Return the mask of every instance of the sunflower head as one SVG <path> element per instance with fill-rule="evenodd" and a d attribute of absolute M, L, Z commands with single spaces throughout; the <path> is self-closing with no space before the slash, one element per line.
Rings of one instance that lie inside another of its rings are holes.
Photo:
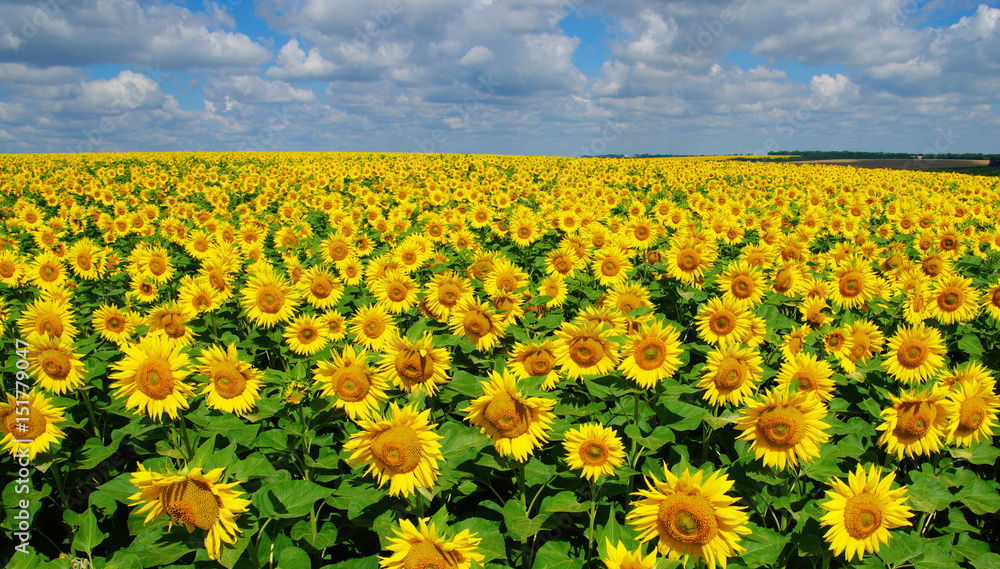
<path fill-rule="evenodd" d="M 492 438 L 497 452 L 502 456 L 512 456 L 517 460 L 523 462 L 546 440 L 554 418 L 552 410 L 555 404 L 554 400 L 537 397 L 524 397 L 518 394 L 516 377 L 510 368 L 505 368 L 503 375 L 491 370 L 489 381 L 480 382 L 484 394 L 470 403 L 462 412 L 466 413 L 466 420 Z"/>

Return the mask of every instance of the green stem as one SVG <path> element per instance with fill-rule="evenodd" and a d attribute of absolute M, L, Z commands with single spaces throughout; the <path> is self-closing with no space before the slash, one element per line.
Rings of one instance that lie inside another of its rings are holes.
<path fill-rule="evenodd" d="M 186 428 L 186 420 L 183 415 L 178 415 L 177 422 L 180 426 L 181 435 L 186 451 L 185 460 L 188 461 L 193 458 L 193 452 Z"/>
<path fill-rule="evenodd" d="M 65 496 L 64 487 L 58 461 L 54 461 L 52 465 L 52 470 L 54 482 L 59 495 L 61 504 L 64 510 L 68 510 L 68 502 Z"/>
<path fill-rule="evenodd" d="M 304 414 L 303 406 L 301 404 L 297 406 L 302 432 L 302 443 L 303 447 L 302 466 L 303 476 L 305 480 L 310 480 L 310 471 L 307 465 L 307 458 L 311 456 L 311 442 L 308 436 L 308 426 Z"/>
<path fill-rule="evenodd" d="M 93 431 L 95 436 L 103 442 L 103 438 L 99 431 L 93 408 L 86 388 L 78 391 L 78 392 L 86 407 Z"/>
<path fill-rule="evenodd" d="M 591 490 L 591 505 L 589 513 L 589 522 L 588 545 L 586 557 L 586 566 L 589 566 L 593 557 L 595 520 L 596 516 L 596 510 L 597 490 L 595 481 L 591 480 L 590 484 Z"/>

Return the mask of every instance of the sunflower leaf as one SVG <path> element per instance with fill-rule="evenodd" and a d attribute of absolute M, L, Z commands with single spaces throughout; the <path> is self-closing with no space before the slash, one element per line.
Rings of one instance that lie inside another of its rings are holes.
<path fill-rule="evenodd" d="M 507 529 L 507 533 L 513 537 L 516 541 L 522 541 L 536 534 L 541 530 L 543 522 L 548 518 L 548 514 L 540 514 L 532 519 L 528 517 L 525 506 L 517 497 L 507 501 L 503 509 L 503 514 Z"/>
<path fill-rule="evenodd" d="M 497 531 L 497 522 L 491 521 L 476 517 L 472 517 L 453 524 L 450 527 L 456 535 L 463 530 L 467 530 L 481 539 L 476 549 L 478 553 L 484 556 L 483 564 L 488 563 L 494 560 L 506 557 L 506 549 L 503 538 Z"/>
<path fill-rule="evenodd" d="M 293 518 L 308 515 L 315 501 L 331 496 L 331 490 L 306 480 L 288 480 L 269 486 L 264 487 L 253 494 L 252 501 L 256 505 L 262 516 L 284 518 Z"/>
<path fill-rule="evenodd" d="M 752 533 L 742 537 L 739 543 L 746 549 L 738 558 L 749 567 L 762 567 L 776 563 L 783 549 L 790 539 L 790 535 L 783 535 L 768 529 L 759 527 L 751 523 L 747 523 Z"/>
<path fill-rule="evenodd" d="M 995 464 L 1000 455 L 1000 449 L 983 441 L 983 443 L 971 448 L 961 448 L 949 449 L 953 458 L 963 460 L 975 465 L 990 465 Z"/>
<path fill-rule="evenodd" d="M 940 545 L 932 542 L 925 543 L 921 557 L 914 559 L 913 565 L 915 569 L 959 569 L 959 566 L 949 551 Z"/>
<path fill-rule="evenodd" d="M 889 539 L 888 544 L 881 547 L 877 554 L 888 566 L 896 566 L 916 557 L 922 553 L 925 544 L 923 540 L 909 532 L 899 531 L 893 531 L 889 533 Z"/>
<path fill-rule="evenodd" d="M 995 486 L 988 483 L 980 479 L 975 479 L 972 483 L 964 486 L 955 497 L 955 499 L 962 502 L 973 514 L 982 515 L 997 512 L 1000 508 L 1000 495 Z"/>
<path fill-rule="evenodd" d="M 108 535 L 100 531 L 97 524 L 97 520 L 93 511 L 89 509 L 86 513 L 81 516 L 82 518 L 73 540 L 72 548 L 76 551 L 83 551 L 90 554 L 96 546 L 103 542 Z"/>
<path fill-rule="evenodd" d="M 909 502 L 911 508 L 918 511 L 931 513 L 947 508 L 954 499 L 954 497 L 944 484 L 935 478 L 920 471 L 910 471 L 911 483 L 908 490 Z"/>
<path fill-rule="evenodd" d="M 969 355 L 971 359 L 981 361 L 984 353 L 984 349 L 979 337 L 973 334 L 967 334 L 958 339 L 958 348 Z"/>

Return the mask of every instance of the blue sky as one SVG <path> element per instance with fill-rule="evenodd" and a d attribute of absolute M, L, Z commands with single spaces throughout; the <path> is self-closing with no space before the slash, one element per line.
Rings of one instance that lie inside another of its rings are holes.
<path fill-rule="evenodd" d="M 841 3 L 773 0 L 598 1 L 580 0 L 56 0 L 9 0 L 0 5 L 0 152 L 255 150 L 438 152 L 567 155 L 603 153 L 736 154 L 796 149 L 847 149 L 917 152 L 1000 152 L 998 93 L 1000 89 L 1000 10 L 995 3 L 931 0 L 847 0 Z"/>

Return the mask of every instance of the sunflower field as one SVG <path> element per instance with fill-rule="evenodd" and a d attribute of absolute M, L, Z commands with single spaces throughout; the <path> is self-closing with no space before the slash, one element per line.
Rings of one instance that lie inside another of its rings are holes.
<path fill-rule="evenodd" d="M 0 433 L 4 455 L 2 564 L 8 568 L 275 568 L 745 568 L 994 569 L 1000 567 L 1000 515 L 997 376 L 1000 357 L 1000 177 L 704 159 L 590 159 L 493 156 L 301 153 L 175 153 L 0 156 L 0 327 L 3 337 Z"/>

